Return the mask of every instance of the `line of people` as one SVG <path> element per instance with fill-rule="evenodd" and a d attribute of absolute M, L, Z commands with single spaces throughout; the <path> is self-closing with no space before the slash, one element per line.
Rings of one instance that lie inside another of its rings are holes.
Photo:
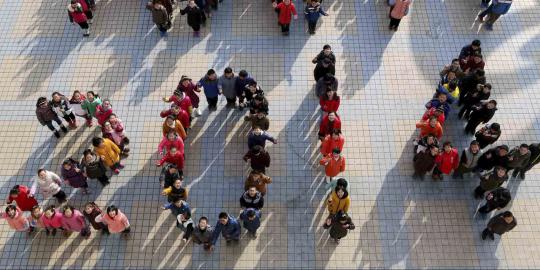
<path fill-rule="evenodd" d="M 465 174 L 472 174 L 480 178 L 479 184 L 474 191 L 474 197 L 478 199 L 485 198 L 486 202 L 477 211 L 485 215 L 494 210 L 499 210 L 505 208 L 511 200 L 511 195 L 509 190 L 501 186 L 509 179 L 508 172 L 512 171 L 512 178 L 524 180 L 526 172 L 540 162 L 540 147 L 538 143 L 528 144 L 524 143 L 512 149 L 505 145 L 496 146 L 486 151 L 482 150 L 497 141 L 501 135 L 501 126 L 497 123 L 488 123 L 494 115 L 497 108 L 497 101 L 489 99 L 492 87 L 486 80 L 484 69 L 485 64 L 481 52 L 481 44 L 480 40 L 475 40 L 470 44 L 463 47 L 458 58 L 453 59 L 452 63 L 444 67 L 440 73 L 441 79 L 433 99 L 426 104 L 426 110 L 421 120 L 415 126 L 420 129 L 419 136 L 414 141 L 414 173 L 413 178 L 423 179 L 426 174 L 430 172 L 433 180 L 443 180 L 445 175 L 452 175 L 454 179 L 463 178 Z M 463 150 L 460 157 L 457 149 L 448 141 L 444 142 L 440 150 L 439 142 L 443 135 L 443 125 L 452 109 L 459 109 L 458 118 L 469 120 L 464 130 L 465 134 L 474 134 L 475 138 L 468 147 Z M 517 223 L 511 212 L 507 211 L 493 217 L 482 234 L 483 239 L 489 238 L 493 240 L 495 234 L 501 235 L 515 227 Z M 486 126 L 476 129 L 482 122 Z"/>
<path fill-rule="evenodd" d="M 288 36 L 289 32 L 290 25 L 293 19 L 296 20 L 298 19 L 298 13 L 295 4 L 290 0 L 271 0 L 272 4 L 272 7 L 277 14 L 278 20 L 278 24 L 280 27 L 283 35 Z M 319 19 L 322 16 L 329 16 L 329 14 L 325 11 L 321 5 L 322 0 L 308 0 L 304 9 L 304 15 L 306 20 L 308 24 L 308 31 L 310 35 L 314 35 L 316 31 L 316 27 Z"/>
<path fill-rule="evenodd" d="M 59 169 L 60 175 L 40 167 L 30 188 L 23 184 L 15 185 L 10 191 L 6 203 L 8 204 L 2 216 L 14 230 L 27 232 L 31 234 L 38 229 L 44 229 L 47 235 L 55 236 L 58 230 L 62 230 L 66 236 L 78 231 L 82 237 L 88 238 L 91 234 L 90 225 L 97 230 L 101 230 L 104 234 L 115 233 L 121 233 L 124 238 L 129 237 L 130 227 L 129 220 L 115 205 L 108 206 L 105 213 L 93 202 L 87 203 L 81 212 L 68 203 L 68 198 L 62 186 L 67 185 L 75 189 L 80 189 L 83 195 L 89 194 L 88 178 L 97 180 L 104 187 L 110 183 L 110 175 L 119 174 L 124 167 L 121 161 L 129 156 L 129 140 L 124 133 L 124 123 L 113 112 L 110 100 L 101 98 L 92 91 L 88 91 L 85 95 L 77 90 L 72 95 L 70 99 L 58 92 L 54 92 L 49 100 L 45 97 L 38 98 L 36 105 L 36 116 L 41 125 L 48 127 L 56 138 L 60 138 L 62 133 L 67 134 L 69 130 L 78 128 L 77 117 L 84 119 L 86 128 L 92 127 L 95 118 L 102 132 L 102 137 L 95 137 L 91 140 L 92 148 L 85 149 L 79 162 L 72 157 L 67 157 L 62 163 Z M 39 205 L 36 194 L 39 189 L 45 206 L 50 198 L 56 198 L 58 207 L 53 203 L 45 207 Z M 30 212 L 29 216 L 23 213 Z"/>

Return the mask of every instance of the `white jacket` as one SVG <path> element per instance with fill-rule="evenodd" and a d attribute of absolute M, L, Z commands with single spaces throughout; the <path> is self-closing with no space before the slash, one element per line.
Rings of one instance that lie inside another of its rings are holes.
<path fill-rule="evenodd" d="M 62 182 L 59 176 L 56 174 L 52 172 L 48 171 L 46 171 L 46 178 L 42 179 L 38 176 L 34 176 L 34 182 L 31 188 L 30 193 L 31 194 L 35 194 L 37 187 L 39 186 L 41 192 L 45 199 L 50 197 L 56 194 L 61 190 L 60 186 Z"/>

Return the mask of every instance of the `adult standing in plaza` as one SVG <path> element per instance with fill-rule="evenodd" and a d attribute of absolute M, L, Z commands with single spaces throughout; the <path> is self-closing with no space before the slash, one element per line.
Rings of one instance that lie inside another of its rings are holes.
<path fill-rule="evenodd" d="M 294 3 L 291 2 L 291 0 L 282 0 L 284 1 L 278 4 L 274 2 L 272 4 L 274 8 L 278 13 L 278 22 L 281 27 L 282 34 L 285 35 L 289 35 L 289 27 L 293 17 L 295 21 L 298 18 L 296 9 Z"/>
<path fill-rule="evenodd" d="M 511 231 L 517 224 L 516 219 L 510 211 L 505 212 L 497 215 L 490 219 L 488 223 L 486 228 L 482 231 L 482 239 L 491 238 L 489 239 L 494 240 L 494 234 L 502 235 L 507 232 Z"/>
<path fill-rule="evenodd" d="M 152 19 L 154 23 L 160 32 L 161 37 L 166 37 L 168 29 L 171 27 L 170 14 L 166 8 L 162 3 L 161 0 L 153 0 L 152 2 L 148 2 L 146 8 L 150 10 L 152 15 Z M 172 10 L 172 6 L 171 4 L 171 8 Z"/>
<path fill-rule="evenodd" d="M 513 2 L 512 0 L 493 0 L 490 6 L 485 10 L 478 15 L 478 20 L 484 23 L 486 30 L 491 31 L 493 30 L 493 24 L 503 15 L 507 14 Z M 484 18 L 487 14 L 488 19 L 484 21 Z"/>
<path fill-rule="evenodd" d="M 74 24 L 77 23 L 83 31 L 83 36 L 86 37 L 90 36 L 89 24 L 92 18 L 89 18 L 86 13 L 91 12 L 88 7 L 88 6 L 84 0 L 71 0 L 71 1 L 67 8 L 68 12 L 69 21 Z"/>
<path fill-rule="evenodd" d="M 540 144 L 536 143 L 529 145 L 529 150 L 531 154 L 529 160 L 526 164 L 520 171 L 519 176 L 522 180 L 525 179 L 525 173 L 528 171 L 537 164 L 540 163 Z"/>
<path fill-rule="evenodd" d="M 190 0 L 185 8 L 180 11 L 181 16 L 182 15 L 187 15 L 187 22 L 189 26 L 193 29 L 193 36 L 195 37 L 199 37 L 201 24 L 206 20 L 206 17 L 204 13 L 195 3 L 195 1 L 191 0 Z"/>

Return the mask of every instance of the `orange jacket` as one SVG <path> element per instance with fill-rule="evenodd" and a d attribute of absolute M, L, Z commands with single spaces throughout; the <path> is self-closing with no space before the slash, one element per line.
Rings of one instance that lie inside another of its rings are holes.
<path fill-rule="evenodd" d="M 329 154 L 321 159 L 319 163 L 324 166 L 325 166 L 325 170 L 326 176 L 330 177 L 334 177 L 345 170 L 345 158 L 341 156 L 336 160 L 332 157 L 332 154 Z"/>
<path fill-rule="evenodd" d="M 174 130 L 177 134 L 179 136 L 184 140 L 187 138 L 187 134 L 182 124 L 179 120 L 175 120 L 175 126 L 176 127 L 172 128 L 167 125 L 167 120 L 165 120 L 162 127 L 163 136 L 166 137 L 169 131 Z"/>
<path fill-rule="evenodd" d="M 418 122 L 415 127 L 420 129 L 420 137 L 424 137 L 430 134 L 433 134 L 439 141 L 443 135 L 443 130 L 441 125 L 438 121 L 434 128 L 429 125 L 429 120 L 424 122 Z"/>
<path fill-rule="evenodd" d="M 341 134 L 338 139 L 339 140 L 333 140 L 331 136 L 332 135 L 327 135 L 323 141 L 321 145 L 321 152 L 323 156 L 325 156 L 332 153 L 333 149 L 336 148 L 340 149 L 341 152 L 343 150 L 344 142 L 344 138 Z"/>

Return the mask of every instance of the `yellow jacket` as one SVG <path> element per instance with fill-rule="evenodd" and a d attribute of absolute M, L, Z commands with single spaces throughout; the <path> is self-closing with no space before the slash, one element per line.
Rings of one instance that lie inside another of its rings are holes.
<path fill-rule="evenodd" d="M 344 197 L 340 199 L 335 191 L 332 191 L 330 198 L 328 201 L 328 207 L 327 205 L 328 210 L 331 215 L 335 215 L 337 212 L 342 211 L 346 213 L 348 212 L 350 204 L 350 198 L 347 191 L 345 191 Z"/>
<path fill-rule="evenodd" d="M 104 137 L 103 142 L 103 146 L 101 147 L 95 147 L 95 150 L 94 148 L 96 154 L 102 157 L 102 159 L 106 166 L 111 167 L 116 163 L 120 162 L 120 155 L 121 151 L 119 147 L 113 142 L 110 140 Z"/>

